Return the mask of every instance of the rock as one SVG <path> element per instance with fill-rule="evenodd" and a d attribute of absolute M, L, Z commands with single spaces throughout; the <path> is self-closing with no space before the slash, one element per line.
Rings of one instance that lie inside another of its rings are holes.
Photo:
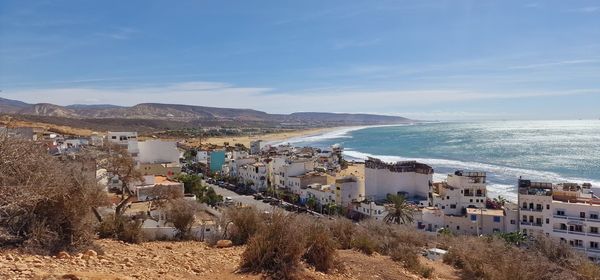
<path fill-rule="evenodd" d="M 168 244 L 165 248 L 169 250 L 172 250 L 173 248 L 173 247 L 169 245 Z"/>
<path fill-rule="evenodd" d="M 56 256 L 57 259 L 69 259 L 72 257 L 67 253 L 68 252 L 63 251 L 59 252 Z"/>
<path fill-rule="evenodd" d="M 81 279 L 77 276 L 73 274 L 66 274 L 62 275 L 61 279 L 75 280 L 79 280 Z"/>
<path fill-rule="evenodd" d="M 29 270 L 28 266 L 24 264 L 19 264 L 15 265 L 15 266 L 13 270 L 16 271 L 21 272 Z"/>
<path fill-rule="evenodd" d="M 74 256 L 74 257 L 78 259 L 80 259 L 84 256 L 83 255 L 82 253 L 79 253 Z"/>
<path fill-rule="evenodd" d="M 219 248 L 228 248 L 233 246 L 233 245 L 232 241 L 228 240 L 220 240 L 216 243 L 216 247 Z"/>
<path fill-rule="evenodd" d="M 15 259 L 13 255 L 11 254 L 7 254 L 5 258 L 6 258 L 6 260 L 10 261 L 14 261 Z"/>
<path fill-rule="evenodd" d="M 84 256 L 93 257 L 97 257 L 98 255 L 96 251 L 90 249 L 90 250 L 85 251 L 83 254 Z"/>

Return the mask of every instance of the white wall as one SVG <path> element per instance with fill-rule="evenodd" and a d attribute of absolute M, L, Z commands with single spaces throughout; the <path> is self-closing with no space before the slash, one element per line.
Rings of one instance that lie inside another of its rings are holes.
<path fill-rule="evenodd" d="M 177 143 L 172 141 L 151 140 L 147 141 L 141 142 L 138 143 L 139 153 L 139 162 L 146 163 L 175 163 L 179 162 L 180 152 L 177 147 Z"/>
<path fill-rule="evenodd" d="M 429 184 L 432 179 L 432 174 L 422 174 L 414 172 L 393 172 L 387 169 L 377 169 L 365 168 L 365 190 L 367 198 L 381 199 L 385 199 L 388 194 L 396 194 L 399 192 L 407 192 L 411 196 L 416 196 L 427 197 L 430 190 Z"/>

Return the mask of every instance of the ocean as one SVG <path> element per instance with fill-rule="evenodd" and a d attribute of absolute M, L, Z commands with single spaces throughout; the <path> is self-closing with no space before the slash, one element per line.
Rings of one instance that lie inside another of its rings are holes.
<path fill-rule="evenodd" d="M 327 148 L 334 144 L 341 144 L 344 148 L 344 156 L 349 160 L 364 160 L 367 156 L 379 158 L 385 161 L 415 160 L 431 165 L 435 170 L 434 181 L 443 180 L 447 174 L 457 170 L 486 171 L 488 178 L 488 189 L 491 196 L 501 195 L 511 200 L 516 201 L 516 184 L 519 177 L 536 181 L 563 182 L 589 182 L 595 187 L 600 187 L 600 120 L 582 120 L 578 121 L 520 121 L 452 122 L 421 123 L 406 125 L 364 127 L 351 127 L 332 132 L 292 139 L 286 141 L 297 146 L 311 146 Z"/>

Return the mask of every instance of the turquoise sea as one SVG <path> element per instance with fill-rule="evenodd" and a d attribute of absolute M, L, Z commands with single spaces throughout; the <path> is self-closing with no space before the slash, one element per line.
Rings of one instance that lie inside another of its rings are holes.
<path fill-rule="evenodd" d="M 502 195 L 511 199 L 516 199 L 516 182 L 520 176 L 533 180 L 557 182 L 590 182 L 595 187 L 600 187 L 600 120 L 582 120 L 578 121 L 505 121 L 483 122 L 443 122 L 390 126 L 368 127 L 354 127 L 328 133 L 289 140 L 295 146 L 315 146 L 325 148 L 337 143 L 341 144 L 345 149 L 344 156 L 350 160 L 363 160 L 368 156 L 376 157 L 386 161 L 417 160 L 433 166 L 436 172 L 434 180 L 442 180 L 446 174 L 458 169 L 484 171 L 488 173 L 488 186 L 492 195 Z"/>

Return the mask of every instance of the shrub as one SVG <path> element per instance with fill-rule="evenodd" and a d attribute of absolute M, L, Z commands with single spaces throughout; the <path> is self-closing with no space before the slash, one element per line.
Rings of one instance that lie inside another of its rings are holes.
<path fill-rule="evenodd" d="M 334 220 L 329 223 L 329 228 L 331 232 L 332 237 L 338 243 L 338 248 L 343 249 L 352 249 L 352 238 L 356 231 L 355 226 L 349 219 L 339 218 Z"/>
<path fill-rule="evenodd" d="M 27 249 L 41 253 L 53 253 L 63 250 L 73 250 L 89 246 L 94 238 L 94 218 L 91 209 L 106 203 L 106 195 L 96 183 L 95 170 L 95 162 L 80 156 L 74 158 L 62 159 L 49 156 L 46 150 L 32 142 L 7 138 L 0 135 L 0 206 L 2 214 L 0 221 L 0 227 L 2 231 L 11 236 L 10 241 L 20 243 Z"/>
<path fill-rule="evenodd" d="M 306 262 L 314 267 L 318 271 L 327 272 L 334 267 L 335 263 L 337 245 L 335 241 L 331 236 L 329 229 L 318 221 L 312 223 L 309 227 L 305 228 L 306 244 L 305 252 L 303 257 Z"/>
<path fill-rule="evenodd" d="M 136 219 L 131 220 L 124 218 L 118 223 L 117 233 L 116 234 L 118 239 L 125 242 L 135 244 L 143 243 L 144 239 L 141 229 L 142 224 L 143 224 L 142 220 Z"/>
<path fill-rule="evenodd" d="M 353 248 L 363 253 L 368 255 L 372 255 L 377 249 L 377 242 L 371 238 L 371 237 L 368 232 L 364 231 L 366 230 L 360 230 L 355 236 L 352 241 L 352 248 Z"/>
<path fill-rule="evenodd" d="M 400 262 L 406 268 L 411 271 L 418 271 L 421 265 L 417 255 L 419 251 L 416 247 L 412 246 L 397 246 L 392 252 L 391 257 L 393 261 Z"/>
<path fill-rule="evenodd" d="M 197 209 L 195 202 L 191 202 L 183 199 L 170 200 L 167 206 L 167 220 L 172 223 L 177 231 L 176 237 L 180 239 L 188 239 L 190 238 L 192 226 L 194 225 L 195 219 L 195 213 Z"/>
<path fill-rule="evenodd" d="M 250 239 L 247 247 L 243 254 L 240 267 L 242 271 L 259 273 L 261 272 L 269 274 L 275 279 L 297 279 L 300 271 L 300 263 L 301 259 L 304 254 L 304 240 L 301 231 L 297 229 L 296 218 L 293 214 L 286 214 L 280 211 L 275 211 Z"/>
<path fill-rule="evenodd" d="M 225 213 L 225 218 L 228 222 L 226 236 L 230 240 L 236 245 L 241 245 L 246 244 L 251 237 L 258 231 L 263 221 L 258 212 L 255 208 L 247 207 L 249 208 L 228 208 Z"/>

